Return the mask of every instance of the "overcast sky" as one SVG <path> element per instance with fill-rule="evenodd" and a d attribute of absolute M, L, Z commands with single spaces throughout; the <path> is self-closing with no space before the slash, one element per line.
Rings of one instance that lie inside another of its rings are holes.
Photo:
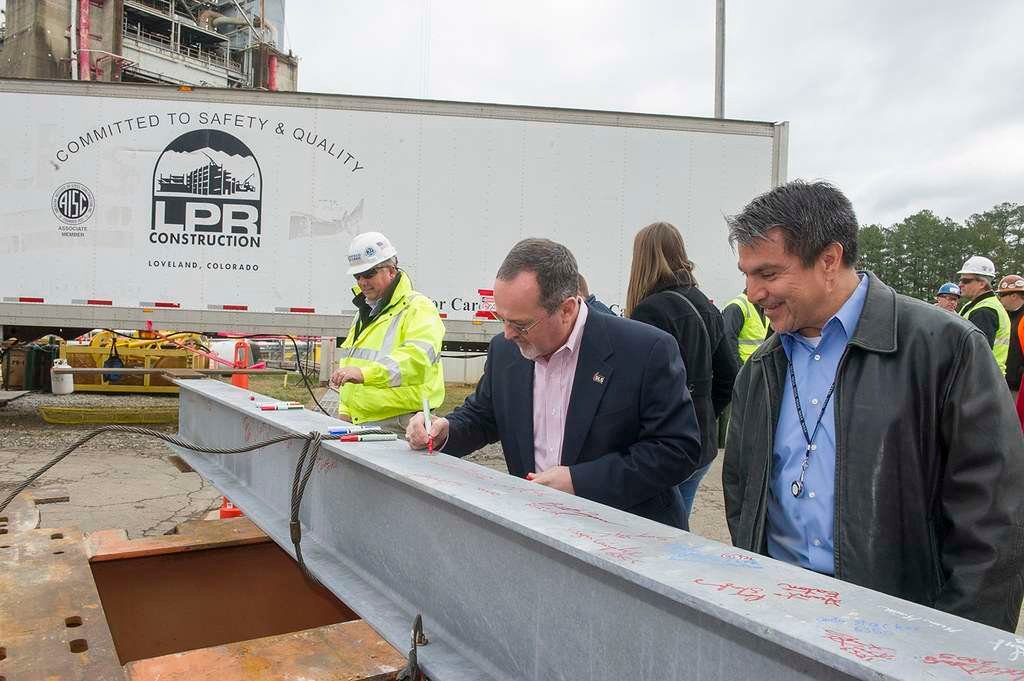
<path fill-rule="evenodd" d="M 829 179 L 850 195 L 862 224 L 895 222 L 925 207 L 957 221 L 1002 201 L 1024 202 L 1024 1 L 882 0 L 727 0 L 726 115 L 731 118 L 790 122 L 789 178 Z M 300 89 L 308 91 L 489 102 L 701 116 L 713 116 L 714 0 L 606 2 L 592 0 L 508 3 L 452 0 L 382 0 L 378 2 L 288 0 L 286 36 L 289 45 L 300 57 Z"/>

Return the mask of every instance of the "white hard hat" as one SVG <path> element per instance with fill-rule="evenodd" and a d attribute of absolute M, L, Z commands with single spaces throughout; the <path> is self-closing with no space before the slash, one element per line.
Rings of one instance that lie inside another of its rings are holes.
<path fill-rule="evenodd" d="M 985 276 L 995 278 L 995 268 L 993 262 L 988 258 L 981 256 L 972 256 L 966 260 L 961 269 L 957 274 L 973 274 Z"/>
<path fill-rule="evenodd" d="M 352 275 L 367 271 L 376 265 L 396 256 L 397 252 L 386 236 L 379 232 L 365 232 L 354 237 L 349 246 L 348 253 L 348 260 L 349 266 L 347 274 Z"/>

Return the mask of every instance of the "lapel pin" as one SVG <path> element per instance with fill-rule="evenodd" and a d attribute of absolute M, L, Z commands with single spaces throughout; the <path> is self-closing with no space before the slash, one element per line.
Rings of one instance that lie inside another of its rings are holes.
<path fill-rule="evenodd" d="M 593 381 L 599 385 L 603 385 L 605 381 L 605 376 L 599 372 L 595 372 L 592 378 Z"/>

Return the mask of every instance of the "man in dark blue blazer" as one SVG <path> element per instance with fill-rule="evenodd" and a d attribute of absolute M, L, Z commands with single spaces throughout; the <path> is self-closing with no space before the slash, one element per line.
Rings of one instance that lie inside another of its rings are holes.
<path fill-rule="evenodd" d="M 474 393 L 447 418 L 432 419 L 430 435 L 444 453 L 461 457 L 500 439 L 510 474 L 687 530 L 676 486 L 700 465 L 700 435 L 677 342 L 671 336 L 651 326 L 608 315 L 589 313 L 577 294 L 577 264 L 566 247 L 543 239 L 526 239 L 514 247 L 499 270 L 494 291 L 496 315 L 505 323 L 504 333 L 491 340 L 484 372 Z M 406 431 L 410 446 L 422 450 L 428 439 L 422 414 L 416 415 Z"/>

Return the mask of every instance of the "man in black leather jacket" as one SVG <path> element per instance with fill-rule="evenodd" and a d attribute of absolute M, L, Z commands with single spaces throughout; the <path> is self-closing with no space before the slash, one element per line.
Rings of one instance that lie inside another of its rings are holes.
<path fill-rule="evenodd" d="M 774 517 L 808 498 L 804 483 L 791 474 L 794 455 L 780 450 L 780 442 L 794 438 L 793 429 L 783 432 L 780 423 L 788 424 L 784 395 L 792 402 L 790 358 L 794 342 L 824 340 L 822 332 L 852 295 L 850 286 L 861 290 L 863 309 L 844 347 L 834 375 L 831 411 L 834 418 L 832 453 L 823 477 L 813 484 L 832 498 L 827 546 L 831 546 L 831 573 L 837 578 L 1010 631 L 1015 630 L 1021 606 L 1024 537 L 1024 438 L 984 335 L 965 320 L 896 293 L 870 273 L 855 273 L 857 222 L 846 196 L 826 183 L 791 182 L 754 199 L 740 215 L 729 218 L 731 240 L 736 243 L 751 300 L 763 306 L 777 332 L 742 367 L 735 386 L 723 474 L 727 518 L 734 545 L 780 558 L 780 526 L 797 535 L 807 516 Z M 800 451 L 807 437 L 796 428 Z M 809 430 L 815 414 L 805 407 Z"/>

